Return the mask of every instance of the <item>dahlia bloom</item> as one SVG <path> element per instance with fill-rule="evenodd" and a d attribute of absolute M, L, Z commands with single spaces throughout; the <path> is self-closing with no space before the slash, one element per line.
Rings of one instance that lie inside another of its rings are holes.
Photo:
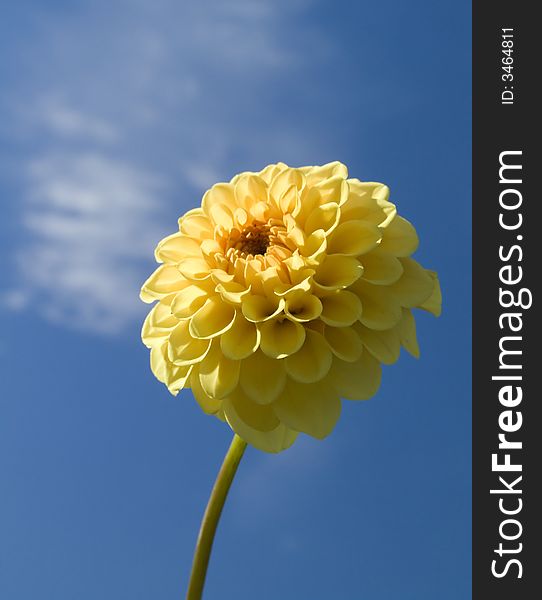
<path fill-rule="evenodd" d="M 412 308 L 421 308 L 439 316 L 441 297 L 437 274 L 420 266 L 411 256 L 419 244 L 414 226 L 397 214 L 395 205 L 389 202 L 388 186 L 349 178 L 345 165 L 335 162 L 323 166 L 292 168 L 283 163 L 269 165 L 258 173 L 247 172 L 237 175 L 228 183 L 218 183 L 204 194 L 200 208 L 192 209 L 179 219 L 179 231 L 160 241 L 154 254 L 160 265 L 144 284 L 140 296 L 145 303 L 157 301 L 144 322 L 141 339 L 150 350 L 152 372 L 173 394 L 190 387 L 203 411 L 225 421 L 243 440 L 264 451 L 278 452 L 290 446 L 300 431 L 320 439 L 330 434 L 341 413 L 341 399 L 360 400 L 371 398 L 379 388 L 382 364 L 393 364 L 399 357 L 401 345 L 416 358 L 419 354 Z"/>

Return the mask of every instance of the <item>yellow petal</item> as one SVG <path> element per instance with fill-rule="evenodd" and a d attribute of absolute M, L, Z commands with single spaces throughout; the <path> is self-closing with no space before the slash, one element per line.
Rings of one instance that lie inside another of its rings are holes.
<path fill-rule="evenodd" d="M 230 329 L 221 335 L 220 341 L 221 349 L 224 355 L 233 360 L 240 360 L 246 358 L 255 352 L 259 345 L 260 339 L 260 333 L 255 324 L 246 320 L 242 314 L 238 312 Z"/>
<path fill-rule="evenodd" d="M 328 255 L 325 260 L 318 268 L 314 280 L 322 288 L 331 290 L 348 287 L 358 279 L 363 274 L 363 268 L 359 261 L 354 257 L 337 255 Z"/>
<path fill-rule="evenodd" d="M 284 299 L 272 299 L 264 296 L 250 295 L 242 299 L 242 311 L 246 319 L 252 322 L 262 322 L 270 319 L 276 316 L 283 310 L 284 304 Z"/>
<path fill-rule="evenodd" d="M 200 242 L 200 249 L 201 251 L 199 256 L 203 255 L 204 259 L 209 263 L 207 264 L 212 264 L 213 261 L 216 262 L 217 258 L 225 260 L 223 256 L 223 248 L 220 243 L 213 239 L 206 239 Z"/>
<path fill-rule="evenodd" d="M 427 300 L 424 301 L 419 307 L 431 313 L 435 316 L 440 316 L 442 308 L 442 295 L 440 285 L 438 278 L 437 273 L 433 271 L 428 270 L 426 271 L 433 281 L 433 289 L 432 293 Z"/>
<path fill-rule="evenodd" d="M 349 188 L 348 184 L 344 178 L 340 175 L 330 177 L 319 182 L 314 185 L 314 189 L 318 190 L 320 197 L 320 204 L 334 203 L 335 204 L 342 205 L 346 200 L 348 198 Z"/>
<path fill-rule="evenodd" d="M 342 205 L 341 210 L 342 220 L 362 220 L 377 225 L 382 228 L 387 226 L 396 215 L 396 210 L 395 206 L 386 200 L 389 194 L 389 189 L 384 184 L 373 182 L 361 182 L 356 179 L 349 179 L 350 194 L 346 202 Z"/>
<path fill-rule="evenodd" d="M 217 268 L 213 268 L 211 271 L 211 279 L 215 284 L 226 283 L 232 282 L 234 278 L 234 274 L 230 274 L 221 269 Z"/>
<path fill-rule="evenodd" d="M 152 347 L 150 353 L 150 366 L 153 373 L 160 382 L 165 383 L 167 376 L 167 370 L 171 368 L 168 360 L 167 351 L 168 344 L 166 343 Z"/>
<path fill-rule="evenodd" d="M 190 377 L 192 366 L 175 366 L 169 361 L 167 351 L 167 342 L 160 346 L 156 346 L 151 349 L 150 356 L 150 362 L 151 370 L 159 381 L 166 384 L 170 393 L 176 396 L 183 387 L 188 387 L 187 383 Z"/>
<path fill-rule="evenodd" d="M 403 266 L 399 259 L 389 253 L 381 251 L 378 249 L 360 257 L 359 259 L 364 268 L 362 278 L 367 281 L 376 285 L 389 285 L 397 281 L 403 273 Z"/>
<path fill-rule="evenodd" d="M 231 305 L 224 302 L 220 296 L 216 295 L 207 299 L 204 305 L 195 313 L 190 321 L 190 332 L 192 337 L 203 339 L 215 337 L 226 331 L 231 327 L 235 314 L 235 310 Z"/>
<path fill-rule="evenodd" d="M 281 213 L 285 215 L 294 212 L 300 201 L 299 196 L 298 187 L 294 184 L 295 185 L 290 185 L 290 187 L 278 197 L 278 204 L 275 198 L 275 202 Z M 269 195 L 273 196 L 273 191 L 271 191 Z"/>
<path fill-rule="evenodd" d="M 204 195 L 202 199 L 202 209 L 208 217 L 212 217 L 212 210 L 214 206 L 223 205 L 229 209 L 230 214 L 235 210 L 236 206 L 234 190 L 234 186 L 229 183 L 219 183 L 212 186 Z"/>
<path fill-rule="evenodd" d="M 280 203 L 280 200 L 293 189 L 295 190 L 299 190 L 304 186 L 305 178 L 303 174 L 300 170 L 293 168 L 286 168 L 275 176 L 269 188 L 269 194 L 276 201 L 277 207 Z M 288 209 L 283 212 L 290 212 Z"/>
<path fill-rule="evenodd" d="M 344 179 L 348 178 L 348 171 L 346 166 L 338 161 L 334 161 L 321 166 L 313 166 L 303 167 L 298 169 L 304 173 L 307 179 L 307 184 L 314 185 L 323 180 L 325 180 L 335 176 Z"/>
<path fill-rule="evenodd" d="M 207 290 L 191 282 L 190 284 L 176 294 L 171 305 L 171 312 L 177 317 L 181 319 L 190 317 L 204 305 L 209 295 Z"/>
<path fill-rule="evenodd" d="M 377 246 L 383 235 L 377 225 L 364 221 L 350 220 L 342 223 L 334 230 L 328 242 L 328 254 L 342 254 L 352 256 L 357 256 L 368 252 Z"/>
<path fill-rule="evenodd" d="M 332 353 L 326 341 L 323 336 L 315 331 L 310 330 L 306 330 L 306 336 L 302 347 L 295 353 L 289 356 L 285 360 L 285 366 L 287 374 L 293 379 L 302 383 L 312 383 L 323 379 L 330 369 L 332 361 Z"/>
<path fill-rule="evenodd" d="M 341 412 L 341 403 L 338 393 L 328 382 L 308 383 L 299 383 L 295 381 L 289 380 L 283 393 L 273 406 L 276 415 L 287 427 L 307 434 L 319 439 L 323 439 L 330 434 L 338 420 Z"/>
<path fill-rule="evenodd" d="M 320 229 L 327 233 L 331 232 L 338 224 L 340 217 L 340 208 L 336 203 L 330 202 L 329 203 L 318 206 L 310 213 L 306 221 L 304 228 L 306 234 L 309 235 L 315 231 Z"/>
<path fill-rule="evenodd" d="M 197 402 L 205 413 L 213 415 L 217 413 L 222 407 L 222 399 L 214 398 L 207 394 L 201 385 L 198 365 L 194 365 L 190 380 L 192 392 Z"/>
<path fill-rule="evenodd" d="M 380 245 L 380 249 L 400 257 L 405 257 L 410 255 L 417 249 L 419 242 L 416 231 L 412 224 L 402 217 L 396 216 L 387 226 L 383 231 L 383 237 Z"/>
<path fill-rule="evenodd" d="M 363 345 L 358 334 L 352 327 L 334 327 L 326 326 L 324 330 L 324 336 L 332 352 L 340 359 L 349 362 L 353 362 L 359 359 L 363 350 Z"/>
<path fill-rule="evenodd" d="M 305 292 L 298 292 L 287 297 L 284 311 L 292 320 L 300 322 L 307 322 L 318 318 L 322 312 L 323 307 L 322 303 L 318 297 L 312 294 Z"/>
<path fill-rule="evenodd" d="M 413 316 L 411 310 L 407 309 L 402 309 L 402 318 L 396 328 L 402 345 L 410 354 L 416 358 L 419 358 L 420 352 L 417 339 L 416 330 L 416 324 Z"/>
<path fill-rule="evenodd" d="M 235 361 L 227 358 L 221 353 L 219 341 L 215 341 L 212 345 L 210 350 L 203 360 L 199 364 L 199 379 L 202 387 L 206 394 L 214 398 L 222 399 L 231 393 L 236 387 L 239 381 L 240 361 Z"/>
<path fill-rule="evenodd" d="M 265 452 L 277 453 L 291 446 L 297 437 L 297 433 L 289 429 L 278 420 L 270 406 L 259 406 L 253 402 L 237 388 L 234 394 L 223 400 L 224 413 L 226 420 L 235 433 L 248 443 Z"/>
<path fill-rule="evenodd" d="M 190 237 L 197 239 L 205 239 L 213 237 L 213 227 L 208 217 L 200 210 L 188 213 L 179 220 L 180 231 Z"/>
<path fill-rule="evenodd" d="M 178 269 L 185 278 L 192 280 L 201 280 L 210 277 L 210 267 L 204 258 L 188 258 L 181 261 L 178 266 Z"/>
<path fill-rule="evenodd" d="M 363 352 L 358 360 L 352 363 L 342 361 L 338 358 L 334 358 L 328 379 L 338 392 L 341 397 L 351 400 L 363 400 L 371 398 L 379 389 L 381 378 L 381 364 L 368 352 Z"/>
<path fill-rule="evenodd" d="M 177 325 L 179 319 L 172 315 L 171 306 L 162 302 L 158 302 L 152 309 L 147 316 L 143 324 L 141 334 L 144 344 L 149 348 L 157 345 L 162 345 L 173 327 Z"/>
<path fill-rule="evenodd" d="M 236 204 L 240 207 L 249 210 L 253 207 L 256 202 L 267 202 L 268 196 L 268 189 L 267 184 L 260 176 L 253 174 L 247 173 L 240 176 L 235 183 L 235 192 Z"/>
<path fill-rule="evenodd" d="M 283 361 L 272 359 L 263 354 L 261 350 L 257 350 L 256 352 L 241 362 L 241 368 L 239 380 L 242 389 L 252 401 L 261 404 L 268 404 L 274 401 L 283 390 L 286 380 L 286 373 L 284 367 Z"/>
<path fill-rule="evenodd" d="M 289 167 L 285 163 L 279 162 L 279 163 L 267 165 L 266 167 L 257 174 L 269 185 L 272 181 L 279 173 L 288 168 Z"/>
<path fill-rule="evenodd" d="M 232 229 L 234 224 L 234 220 L 233 213 L 227 205 L 223 204 L 215 204 L 210 207 L 209 211 L 209 215 L 212 223 L 221 227 L 228 231 Z"/>
<path fill-rule="evenodd" d="M 416 261 L 410 258 L 401 258 L 401 262 L 403 267 L 403 273 L 400 279 L 388 288 L 390 292 L 394 295 L 402 307 L 411 308 L 419 306 L 424 302 L 427 301 L 432 294 L 435 288 L 434 280 L 425 269 L 420 266 Z"/>
<path fill-rule="evenodd" d="M 180 321 L 178 325 L 173 329 L 169 338 L 168 353 L 169 360 L 177 365 L 187 365 L 196 363 L 201 361 L 208 351 L 210 346 L 210 340 L 202 340 L 193 338 L 189 333 L 189 321 Z"/>
<path fill-rule="evenodd" d="M 173 263 L 178 263 L 182 260 L 189 257 L 201 257 L 201 251 L 198 242 L 191 238 L 181 233 L 176 233 L 161 240 L 155 251 L 155 257 L 158 262 Z"/>
<path fill-rule="evenodd" d="M 260 344 L 261 350 L 268 356 L 274 359 L 280 359 L 290 355 L 298 351 L 303 344 L 305 337 L 305 330 L 303 326 L 296 322 L 287 318 L 282 319 L 278 318 L 261 323 L 259 327 L 261 335 Z"/>
<path fill-rule="evenodd" d="M 191 364 L 186 366 L 174 366 L 167 372 L 166 383 L 169 392 L 175 396 L 177 395 L 180 390 L 189 387 L 190 376 L 193 368 Z"/>
<path fill-rule="evenodd" d="M 167 295 L 180 290 L 188 284 L 186 280 L 181 274 L 176 266 L 166 265 L 159 266 L 145 282 L 142 287 L 140 294 L 140 298 L 145 302 L 150 303 Z"/>
<path fill-rule="evenodd" d="M 391 293 L 389 286 L 376 286 L 364 281 L 359 280 L 350 288 L 357 294 L 361 301 L 363 308 L 361 315 L 360 320 L 364 325 L 372 329 L 381 330 L 389 329 L 398 323 L 401 317 L 401 307 L 397 298 Z"/>
<path fill-rule="evenodd" d="M 339 290 L 332 295 L 322 298 L 323 310 L 320 318 L 325 324 L 335 327 L 345 327 L 351 325 L 361 317 L 362 313 L 362 304 L 359 299 L 354 293 L 344 290 Z"/>
<path fill-rule="evenodd" d="M 356 329 L 364 345 L 371 354 L 379 361 L 388 365 L 395 363 L 398 359 L 400 354 L 400 339 L 396 328 L 381 331 L 377 331 L 368 328 L 360 324 L 356 324 Z"/>
<path fill-rule="evenodd" d="M 327 249 L 327 239 L 326 234 L 323 229 L 318 229 L 311 233 L 303 242 L 299 249 L 302 256 L 306 257 L 308 264 L 319 264 L 324 257 Z"/>
<path fill-rule="evenodd" d="M 251 293 L 250 289 L 234 281 L 220 283 L 216 286 L 216 290 L 220 295 L 224 301 L 228 302 L 235 305 L 240 305 L 243 299 Z"/>

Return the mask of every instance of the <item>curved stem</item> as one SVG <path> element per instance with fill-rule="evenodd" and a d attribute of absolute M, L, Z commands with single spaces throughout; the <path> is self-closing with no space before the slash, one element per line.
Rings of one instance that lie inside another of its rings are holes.
<path fill-rule="evenodd" d="M 202 521 L 196 545 L 186 600 L 201 600 L 209 559 L 216 530 L 227 495 L 241 459 L 247 444 L 240 437 L 235 434 L 222 464 L 210 496 Z"/>

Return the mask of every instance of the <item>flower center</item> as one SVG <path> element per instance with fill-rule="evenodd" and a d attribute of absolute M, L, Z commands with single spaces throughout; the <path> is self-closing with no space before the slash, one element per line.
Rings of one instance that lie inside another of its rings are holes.
<path fill-rule="evenodd" d="M 270 230 L 269 226 L 262 224 L 254 224 L 248 226 L 242 231 L 240 236 L 236 242 L 234 247 L 242 254 L 247 255 L 265 255 L 266 251 L 270 244 Z"/>

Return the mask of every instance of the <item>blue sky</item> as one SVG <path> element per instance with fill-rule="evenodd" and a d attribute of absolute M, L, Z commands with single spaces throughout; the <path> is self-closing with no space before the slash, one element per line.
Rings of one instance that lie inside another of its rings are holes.
<path fill-rule="evenodd" d="M 232 2 L 155 0 L 71 1 L 5 3 L 0 30 L 0 138 L 1 250 L 0 319 L 0 597 L 10 600 L 169 600 L 183 597 L 200 517 L 231 432 L 221 423 L 202 414 L 187 391 L 174 400 L 149 372 L 148 353 L 138 338 L 146 308 L 138 299 L 138 287 L 153 268 L 152 250 L 157 240 L 175 229 L 177 216 L 199 203 L 203 191 L 214 182 L 280 160 L 295 165 L 345 161 L 354 177 L 388 183 L 400 212 L 416 225 L 421 239 L 418 260 L 440 272 L 445 302 L 442 318 L 419 314 L 420 361 L 405 356 L 385 372 L 381 392 L 367 403 L 345 403 L 339 426 L 324 443 L 304 438 L 278 457 L 248 450 L 221 521 L 204 597 L 270 600 L 456 600 L 470 595 L 470 3 L 388 0 L 332 3 L 315 0 L 236 0 Z"/>

